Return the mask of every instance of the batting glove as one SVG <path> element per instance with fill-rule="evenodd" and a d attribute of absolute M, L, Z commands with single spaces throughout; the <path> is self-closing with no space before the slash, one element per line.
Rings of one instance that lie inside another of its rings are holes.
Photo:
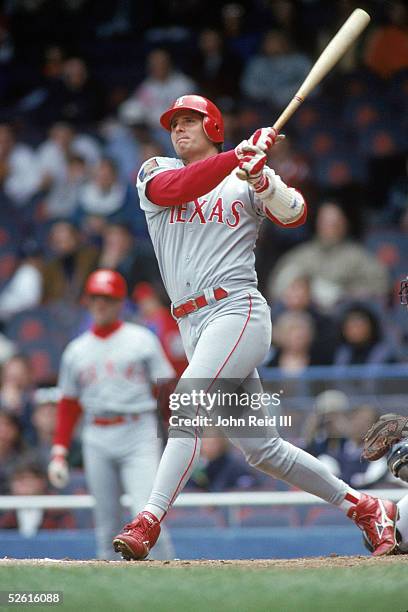
<path fill-rule="evenodd" d="M 235 149 L 235 153 L 238 159 L 238 160 L 242 160 L 245 156 L 255 153 L 260 150 L 258 148 L 252 144 L 247 140 L 244 140 L 240 143 L 239 143 Z"/>
<path fill-rule="evenodd" d="M 264 152 L 268 152 L 276 142 L 282 141 L 285 137 L 284 135 L 279 135 L 277 131 L 272 127 L 267 127 L 265 128 L 261 128 L 255 131 L 255 132 L 249 139 L 248 143 L 255 146 L 259 148 Z"/>
<path fill-rule="evenodd" d="M 264 176 L 263 172 L 267 159 L 266 154 L 258 148 L 257 151 L 250 151 L 239 161 L 239 170 L 242 172 L 238 175 L 241 179 L 241 173 L 245 173 L 245 178 L 252 186 L 256 192 L 263 191 L 266 187 L 267 177 Z"/>
<path fill-rule="evenodd" d="M 51 484 L 56 488 L 63 488 L 69 483 L 69 467 L 66 458 L 68 452 L 66 448 L 60 445 L 54 445 L 51 450 L 51 459 L 48 465 L 48 477 Z"/>

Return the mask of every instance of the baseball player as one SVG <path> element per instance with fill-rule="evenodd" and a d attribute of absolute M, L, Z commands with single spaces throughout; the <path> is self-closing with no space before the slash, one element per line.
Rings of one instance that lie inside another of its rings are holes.
<path fill-rule="evenodd" d="M 178 323 L 189 364 L 179 381 L 176 391 L 184 391 L 194 386 L 196 381 L 205 381 L 205 391 L 209 393 L 222 388 L 222 380 L 236 379 L 241 388 L 263 392 L 256 368 L 268 352 L 271 338 L 271 322 L 267 302 L 257 289 L 254 248 L 259 228 L 265 218 L 283 227 L 292 228 L 304 223 L 307 214 L 305 201 L 300 193 L 289 187 L 266 165 L 267 153 L 280 138 L 272 128 L 261 128 L 233 150 L 222 152 L 224 136 L 223 119 L 219 109 L 210 101 L 196 94 L 179 97 L 161 117 L 160 123 L 170 134 L 177 158 L 154 157 L 143 164 L 138 176 L 137 187 L 164 283 L 172 303 L 172 312 Z M 230 440 L 243 452 L 249 464 L 273 476 L 318 496 L 342 509 L 366 533 L 376 555 L 390 554 L 396 546 L 395 525 L 398 509 L 392 502 L 379 500 L 354 490 L 337 478 L 317 459 L 279 437 L 275 427 L 266 426 L 261 437 L 234 437 Z M 179 409 L 177 423 L 169 427 L 169 439 L 163 454 L 148 503 L 130 524 L 126 525 L 113 541 L 114 549 L 127 559 L 143 559 L 158 539 L 163 519 L 188 479 L 199 457 L 201 428 L 192 417 L 199 413 L 193 401 Z M 242 170 L 246 180 L 237 178 L 236 169 Z M 224 432 L 231 437 L 228 427 Z"/>
<path fill-rule="evenodd" d="M 156 401 L 152 394 L 152 387 L 158 378 L 172 377 L 174 373 L 155 335 L 145 327 L 121 321 L 120 315 L 127 292 L 126 280 L 116 271 L 100 269 L 90 275 L 85 288 L 90 312 L 94 320 L 93 328 L 70 342 L 63 353 L 59 378 L 59 386 L 62 396 L 57 408 L 57 420 L 48 472 L 50 482 L 56 487 L 66 487 L 69 477 L 67 455 L 75 426 L 83 414 L 84 420 L 82 435 L 84 467 L 89 489 L 95 500 L 94 514 L 98 557 L 105 560 L 113 557 L 111 542 L 123 521 L 120 500 L 122 490 L 130 496 L 132 513 L 138 513 L 144 506 L 150 493 L 160 456 L 160 441 L 157 434 Z M 173 555 L 167 535 L 155 558 L 168 558 Z"/>
<path fill-rule="evenodd" d="M 387 455 L 388 468 L 393 475 L 404 482 L 408 482 L 408 417 L 395 414 L 385 414 L 369 429 L 365 437 L 362 456 L 366 459 L 373 461 Z M 394 552 L 398 554 L 408 554 L 408 494 L 398 502 L 399 519 L 396 524 L 397 529 L 396 534 L 398 545 Z M 408 306 L 408 278 L 401 281 L 399 296 L 401 304 Z M 364 538 L 367 549 L 372 550 L 371 542 Z"/>

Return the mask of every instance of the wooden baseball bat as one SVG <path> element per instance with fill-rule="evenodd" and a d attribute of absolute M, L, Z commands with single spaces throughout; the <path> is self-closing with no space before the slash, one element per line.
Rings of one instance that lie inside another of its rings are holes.
<path fill-rule="evenodd" d="M 320 82 L 340 59 L 351 46 L 364 29 L 365 29 L 370 21 L 370 17 L 367 12 L 359 8 L 356 8 L 325 48 L 313 66 L 302 84 L 292 99 L 273 125 L 274 129 L 279 132 L 289 119 L 299 107 L 310 93 Z M 238 169 L 237 175 L 244 180 L 247 178 L 245 171 Z"/>

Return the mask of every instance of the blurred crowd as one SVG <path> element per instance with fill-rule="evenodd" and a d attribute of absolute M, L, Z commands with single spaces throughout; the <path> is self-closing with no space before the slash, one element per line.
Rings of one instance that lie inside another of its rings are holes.
<path fill-rule="evenodd" d="M 225 150 L 231 148 L 261 125 L 270 125 L 293 95 L 325 44 L 358 4 L 350 0 L 263 0 L 204 4 L 199 1 L 135 3 L 119 0 L 103 3 L 92 0 L 37 1 L 15 0 L 3 3 L 0 24 L 0 493 L 28 490 L 44 491 L 48 488 L 43 470 L 52 438 L 55 415 L 55 386 L 60 355 L 67 342 L 91 325 L 82 301 L 82 288 L 89 273 L 99 267 L 115 269 L 125 276 L 129 289 L 125 318 L 143 323 L 156 332 L 179 375 L 186 365 L 177 326 L 171 316 L 135 187 L 136 174 L 142 162 L 155 155 L 173 155 L 168 135 L 158 124 L 159 115 L 177 96 L 194 92 L 210 97 L 223 110 L 226 132 Z M 265 365 L 289 374 L 301 373 L 311 366 L 406 363 L 408 355 L 408 315 L 398 304 L 399 281 L 407 275 L 408 233 L 407 145 L 408 141 L 408 10 L 404 2 L 371 0 L 357 3 L 373 16 L 368 30 L 287 124 L 286 139 L 272 150 L 269 163 L 286 182 L 302 190 L 309 204 L 310 221 L 301 228 L 286 231 L 265 221 L 257 244 L 257 268 L 260 288 L 272 306 L 273 344 Z M 316 454 L 330 456 L 334 470 L 349 480 L 359 441 L 358 427 L 331 443 L 329 410 L 324 409 L 304 444 Z M 256 477 L 229 463 L 229 448 L 209 449 L 209 458 L 193 482 L 208 491 L 240 486 L 239 482 L 257 486 Z M 356 422 L 373 417 L 370 406 L 353 409 Z M 44 522 L 69 521 L 63 514 L 43 518 Z M 211 484 L 212 475 L 220 472 L 225 465 L 225 478 Z M 75 450 L 71 463 L 80 467 L 80 453 Z"/>

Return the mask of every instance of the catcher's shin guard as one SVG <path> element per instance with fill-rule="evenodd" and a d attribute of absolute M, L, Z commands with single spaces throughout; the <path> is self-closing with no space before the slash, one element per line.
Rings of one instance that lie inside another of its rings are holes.
<path fill-rule="evenodd" d="M 115 537 L 113 541 L 113 545 L 115 552 L 120 552 L 122 556 L 125 560 L 142 560 L 147 557 L 151 548 L 155 545 L 161 530 L 159 520 L 150 512 L 144 511 L 137 515 L 134 521 L 124 526 L 122 532 Z"/>
<path fill-rule="evenodd" d="M 387 500 L 381 500 L 362 493 L 361 498 L 358 503 L 349 510 L 347 514 L 357 525 L 364 533 L 364 537 L 367 543 L 370 547 L 370 551 L 375 556 L 389 555 L 394 554 L 397 547 L 396 523 L 399 513 L 398 508 L 395 503 Z"/>

